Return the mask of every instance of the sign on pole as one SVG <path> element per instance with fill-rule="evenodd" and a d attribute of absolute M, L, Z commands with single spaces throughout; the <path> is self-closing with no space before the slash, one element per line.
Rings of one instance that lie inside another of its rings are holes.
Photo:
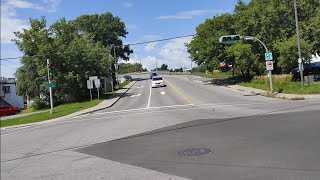
<path fill-rule="evenodd" d="M 51 82 L 52 83 L 47 83 L 47 87 L 51 88 L 55 88 L 56 86 L 56 84 Z"/>
<path fill-rule="evenodd" d="M 274 70 L 273 61 L 266 61 L 266 68 L 269 72 L 270 71 Z"/>
<path fill-rule="evenodd" d="M 87 88 L 88 88 L 90 92 L 90 97 L 92 102 L 92 94 L 91 90 L 93 87 L 93 81 L 91 80 L 87 80 Z"/>
<path fill-rule="evenodd" d="M 100 83 L 101 85 L 100 79 L 95 79 L 95 85 L 97 89 L 97 93 L 98 99 L 99 101 L 99 97 L 100 91 L 99 93 Z"/>
<path fill-rule="evenodd" d="M 91 76 L 90 75 L 89 80 L 94 80 L 98 79 L 98 76 Z"/>
<path fill-rule="evenodd" d="M 87 80 L 87 88 L 89 89 L 93 89 L 93 81 L 91 80 Z"/>
<path fill-rule="evenodd" d="M 268 61 L 272 61 L 273 60 L 273 56 L 271 52 L 267 52 L 266 54 L 265 52 L 265 60 Z"/>

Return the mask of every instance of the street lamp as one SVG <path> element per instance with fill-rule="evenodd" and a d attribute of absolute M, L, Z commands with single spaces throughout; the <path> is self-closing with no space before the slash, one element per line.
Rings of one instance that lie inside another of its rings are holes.
<path fill-rule="evenodd" d="M 298 16 L 297 7 L 297 2 L 298 1 L 294 0 L 295 17 L 296 26 L 297 42 L 298 46 L 298 50 L 299 60 L 298 58 L 299 67 L 301 82 L 301 87 L 304 88 L 303 71 L 303 65 L 301 55 L 300 37 L 299 30 Z"/>

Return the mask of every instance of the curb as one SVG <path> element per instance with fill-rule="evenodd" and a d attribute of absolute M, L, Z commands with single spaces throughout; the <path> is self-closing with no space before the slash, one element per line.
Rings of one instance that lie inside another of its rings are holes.
<path fill-rule="evenodd" d="M 126 88 L 126 91 L 122 93 L 122 95 L 117 98 L 112 104 L 106 107 L 101 108 L 86 112 L 71 116 L 73 115 L 71 114 L 70 113 L 70 117 L 73 117 L 83 115 L 92 113 L 98 111 L 106 109 L 112 107 L 115 103 L 119 101 L 119 99 L 120 99 L 125 95 L 127 91 L 129 91 L 132 87 L 137 81 L 134 81 L 130 87 Z M 98 103 L 97 107 L 99 105 Z"/>
<path fill-rule="evenodd" d="M 78 116 L 88 114 L 101 110 L 106 109 L 112 107 L 115 103 L 119 101 L 119 99 L 123 97 L 126 93 L 128 91 L 132 88 L 132 86 L 138 81 L 134 81 L 131 86 L 127 88 L 125 92 L 123 92 L 121 96 L 120 96 L 110 105 L 106 107 L 101 108 L 92 110 L 87 112 L 79 113 L 80 112 L 75 112 L 71 114 L 64 116 L 52 119 L 46 120 L 39 122 L 23 124 L 19 125 L 3 127 L 0 128 L 1 130 L 10 129 L 18 128 L 23 127 L 28 127 L 32 125 L 34 125 L 46 123 L 51 123 L 53 121 L 57 121 L 63 118 L 69 118 Z M 83 111 L 87 109 L 82 110 Z M 100 104 L 96 105 L 97 106 Z M 90 107 L 93 108 L 95 107 Z M 80 114 L 75 114 L 78 113 Z M 10 120 L 9 118 L 8 120 Z"/>
<path fill-rule="evenodd" d="M 274 93 L 274 98 L 282 98 L 290 100 L 296 100 L 313 99 L 320 99 L 320 94 L 292 94 L 278 93 Z M 227 87 L 227 88 L 239 91 L 253 94 L 258 95 L 265 96 L 262 94 L 267 94 L 270 92 L 265 90 L 248 87 L 237 85 L 230 85 L 225 87 Z M 268 97 L 270 96 L 266 96 L 264 97 Z M 300 98 L 302 99 L 299 99 Z"/>

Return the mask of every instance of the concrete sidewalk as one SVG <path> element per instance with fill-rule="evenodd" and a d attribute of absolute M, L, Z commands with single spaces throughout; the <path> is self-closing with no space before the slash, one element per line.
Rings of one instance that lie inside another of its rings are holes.
<path fill-rule="evenodd" d="M 305 99 L 320 99 L 320 94 L 294 94 L 276 93 L 275 91 L 275 97 L 279 98 L 292 99 L 300 98 Z M 229 85 L 228 88 L 245 92 L 260 95 L 267 94 L 269 91 L 259 89 L 248 87 L 246 87 L 238 85 Z"/>
<path fill-rule="evenodd" d="M 111 97 L 103 101 L 96 106 L 86 109 L 73 113 L 68 115 L 53 119 L 43 121 L 34 123 L 25 124 L 14 126 L 4 127 L 0 129 L 14 128 L 18 127 L 29 126 L 30 124 L 34 124 L 51 123 L 51 122 L 67 118 L 69 118 L 77 116 L 91 113 L 108 108 L 112 106 L 136 83 L 136 81 L 133 81 L 121 89 L 117 90 Z M 31 115 L 35 113 L 33 113 L 29 113 L 25 115 Z M 5 119 L 8 120 L 12 118 L 10 118 Z M 12 117 L 15 118 L 17 117 Z"/>

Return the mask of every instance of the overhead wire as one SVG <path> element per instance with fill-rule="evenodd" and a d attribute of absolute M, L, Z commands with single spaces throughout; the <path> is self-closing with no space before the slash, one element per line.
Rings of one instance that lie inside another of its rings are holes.
<path fill-rule="evenodd" d="M 132 46 L 146 44 L 156 42 L 166 41 L 170 40 L 183 38 L 187 37 L 191 37 L 195 35 L 196 34 L 192 34 L 190 35 L 186 35 L 169 38 L 165 38 L 163 39 L 153 40 L 147 41 L 135 43 L 131 43 L 124 45 L 121 46 L 123 47 L 128 46 Z M 41 55 L 25 56 L 14 57 L 0 58 L 1 62 L 3 60 L 9 61 L 7 60 L 20 59 L 24 57 L 30 57 L 28 58 L 37 57 L 41 57 L 53 55 L 60 55 L 73 53 L 75 52 L 64 52 L 62 53 L 45 54 Z M 92 50 L 90 49 L 86 49 L 88 50 L 76 51 L 77 52 L 84 52 Z"/>

